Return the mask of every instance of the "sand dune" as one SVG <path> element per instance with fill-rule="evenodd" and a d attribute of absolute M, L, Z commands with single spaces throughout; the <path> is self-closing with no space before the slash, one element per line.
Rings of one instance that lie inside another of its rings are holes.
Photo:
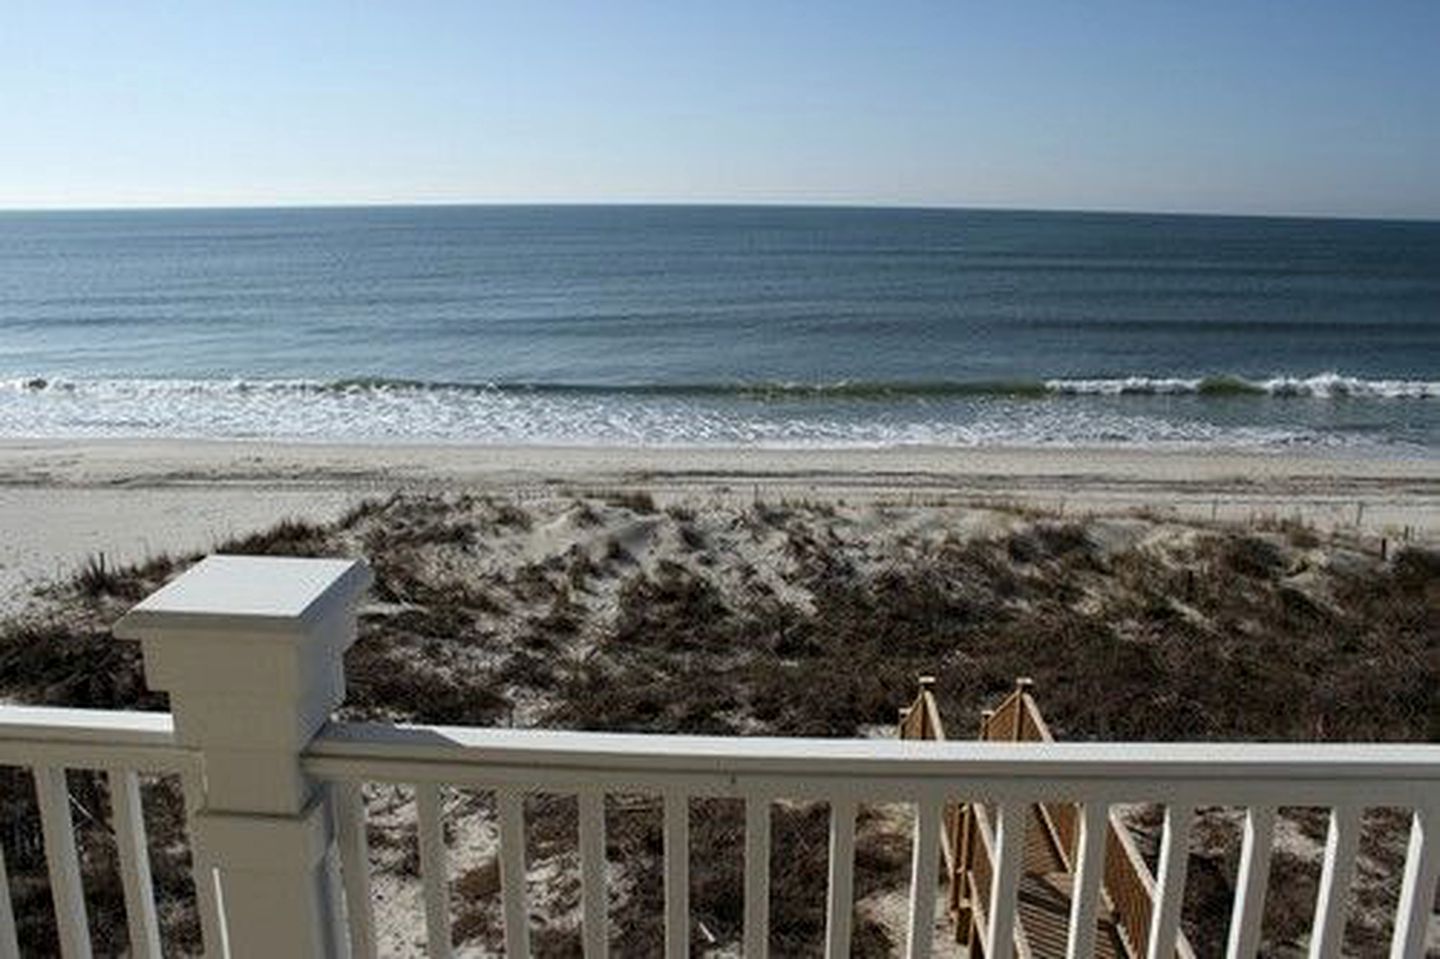
<path fill-rule="evenodd" d="M 577 489 L 646 488 L 661 496 L 708 497 L 802 496 L 856 501 L 937 497 L 978 504 L 1005 502 L 1076 514 L 1146 511 L 1198 519 L 1298 518 L 1323 529 L 1357 524 L 1370 536 L 1440 538 L 1440 459 L 1177 451 L 908 448 L 866 449 L 691 449 L 313 445 L 260 442 L 0 440 L 0 602 L 12 606 L 31 582 L 65 573 L 96 552 L 125 563 L 159 551 L 203 550 L 226 538 L 292 516 L 327 521 L 361 499 L 401 490 L 482 490 L 543 499 Z"/>

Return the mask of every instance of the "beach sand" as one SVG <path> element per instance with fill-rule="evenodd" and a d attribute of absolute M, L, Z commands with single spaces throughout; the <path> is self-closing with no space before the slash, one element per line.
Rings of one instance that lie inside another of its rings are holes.
<path fill-rule="evenodd" d="M 366 555 L 378 577 L 360 617 L 361 640 L 347 658 L 347 718 L 471 725 L 777 735 L 893 735 L 891 720 L 921 674 L 934 675 L 946 722 L 966 731 L 1017 675 L 1031 676 L 1063 738 L 1418 739 L 1427 727 L 1422 622 L 1438 554 L 1382 550 L 1379 539 L 1440 541 L 1440 462 L 1234 453 L 916 449 L 800 451 L 320 446 L 234 443 L 0 442 L 0 612 L 14 612 L 9 693 L 26 702 L 137 705 L 139 659 L 116 662 L 109 624 L 176 570 L 169 562 L 115 570 L 152 554 L 201 551 L 292 517 L 326 524 L 360 502 L 411 493 L 327 526 L 291 525 L 246 548 L 317 555 Z M 412 871 L 413 793 L 379 785 L 367 790 L 382 952 L 423 956 L 421 893 Z M 859 862 L 866 863 L 856 926 L 892 947 L 906 937 L 909 808 L 875 805 L 861 821 Z M 1351 916 L 1366 945 L 1387 937 L 1407 838 L 1404 819 L 1370 816 Z M 776 873 L 776 915 L 815 919 L 809 877 L 824 874 L 824 819 L 802 803 L 782 812 L 789 870 Z M 1324 850 L 1310 819 L 1283 817 L 1276 859 L 1287 878 L 1276 943 L 1306 932 Z M 1235 811 L 1217 808 L 1196 817 L 1198 915 L 1223 917 L 1232 891 L 1214 879 L 1238 853 Z M 532 904 L 555 936 L 572 934 L 579 919 L 570 855 L 561 842 L 530 860 Z M 453 864 L 459 885 L 493 883 L 495 818 L 483 803 L 455 795 Z M 619 887 L 633 890 L 660 873 L 646 857 L 658 841 L 658 807 L 626 813 Z M 469 948 L 499 948 L 496 902 L 481 897 L 456 916 Z M 658 936 L 653 890 L 618 904 L 616 925 Z M 735 859 L 712 862 L 698 901 L 740 881 Z M 537 808 L 531 827 L 551 836 L 573 830 L 561 805 Z M 712 807 L 693 826 L 704 845 L 737 833 Z M 1224 927 L 1205 921 L 1189 930 L 1203 955 L 1219 950 Z M 1150 807 L 1129 810 L 1143 843 L 1159 842 Z M 112 566 L 107 576 L 65 577 L 97 552 Z"/>
<path fill-rule="evenodd" d="M 18 606 L 35 584 L 69 572 L 98 552 L 115 562 L 137 561 L 155 553 L 209 549 L 227 537 L 256 530 L 288 517 L 327 521 L 361 500 L 403 490 L 472 490 L 539 499 L 597 489 L 644 488 L 662 499 L 751 498 L 809 498 L 1020 505 L 1078 515 L 1143 511 L 1184 518 L 1241 522 L 1295 518 L 1323 529 L 1358 525 L 1367 536 L 1433 541 L 1440 537 L 1440 459 L 1369 458 L 1353 455 L 1288 455 L 1231 451 L 1143 451 L 1108 449 L 905 448 L 861 449 L 576 448 L 389 445 L 385 446 L 279 444 L 271 442 L 0 440 L 0 609 Z"/>

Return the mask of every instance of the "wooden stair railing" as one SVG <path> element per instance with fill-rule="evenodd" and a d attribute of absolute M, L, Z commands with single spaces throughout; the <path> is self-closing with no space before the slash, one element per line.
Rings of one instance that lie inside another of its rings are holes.
<path fill-rule="evenodd" d="M 994 813 L 984 802 L 947 802 L 941 842 L 948 883 L 947 902 L 957 941 L 966 944 L 970 957 L 983 957 L 992 863 Z M 1109 814 L 1099 910 L 1103 940 L 1108 925 L 1113 949 L 1097 948 L 1096 956 L 1114 955 L 1137 959 L 1146 955 L 1156 884 L 1126 825 L 1113 810 Z M 1037 803 L 1032 809 L 1030 833 L 1038 826 L 1039 842 L 1027 842 L 1026 871 L 1032 878 L 1052 881 L 1073 874 L 1079 831 L 1079 809 L 1071 802 Z M 995 709 L 982 711 L 978 738 L 985 741 L 1046 742 L 1055 741 L 1032 695 L 1033 681 L 1020 677 L 1013 690 Z M 900 710 L 898 732 L 901 739 L 945 740 L 945 732 L 934 694 L 934 677 L 921 676 L 918 695 L 911 705 Z M 1026 933 L 1024 901 L 1015 920 L 1015 946 L 1018 959 L 1049 954 Z M 1182 932 L 1177 941 L 1175 959 L 1196 959 L 1192 948 Z"/>

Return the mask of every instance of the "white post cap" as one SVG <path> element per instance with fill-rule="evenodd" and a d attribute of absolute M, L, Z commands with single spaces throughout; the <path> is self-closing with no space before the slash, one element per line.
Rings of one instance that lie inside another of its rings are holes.
<path fill-rule="evenodd" d="M 292 811 L 305 806 L 310 791 L 295 758 L 344 698 L 343 655 L 356 638 L 355 619 L 357 603 L 372 577 L 363 560 L 219 555 L 206 558 L 128 612 L 115 627 L 117 637 L 141 641 L 148 686 L 169 693 L 177 743 L 205 750 L 207 790 L 211 807 Z"/>
<path fill-rule="evenodd" d="M 348 615 L 360 594 L 370 585 L 372 577 L 368 567 L 362 560 L 215 555 L 206 558 L 130 610 L 115 626 L 115 636 L 124 639 L 142 639 L 173 632 L 236 633 L 279 639 L 310 634 L 337 613 Z"/>

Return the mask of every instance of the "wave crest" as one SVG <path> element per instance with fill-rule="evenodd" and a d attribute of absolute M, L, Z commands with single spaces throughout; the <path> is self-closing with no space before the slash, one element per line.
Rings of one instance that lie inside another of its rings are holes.
<path fill-rule="evenodd" d="M 1426 416 L 1373 417 L 1368 407 L 1358 419 L 1398 421 L 1401 428 L 1344 425 L 1355 418 L 1324 410 L 1314 417 L 1269 396 L 1310 395 L 1437 397 L 1436 384 L 1353 380 L 1331 376 L 1263 382 L 1140 377 L 1001 384 L 764 384 L 613 387 L 576 385 L 435 383 L 397 380 L 257 380 L 28 377 L 0 380 L 0 437 L 185 437 L 343 441 L 450 441 L 499 445 L 852 446 L 1227 446 L 1281 449 L 1398 443 L 1436 449 L 1429 426 L 1409 427 L 1403 423 Z M 1208 392 L 1253 394 L 1259 406 L 1240 415 L 1205 416 L 1203 396 L 1181 408 L 1135 400 L 1085 402 L 1084 395 L 1118 396 Z"/>
<path fill-rule="evenodd" d="M 1329 372 L 1306 377 L 1276 376 L 1260 380 L 1229 376 L 1186 378 L 1137 376 L 1133 377 L 1047 380 L 1045 386 L 1049 392 L 1064 395 L 1169 395 L 1303 397 L 1329 399 L 1342 398 L 1389 399 L 1440 399 L 1440 381 L 1385 379 L 1366 379 Z"/>
<path fill-rule="evenodd" d="M 295 379 L 87 378 L 24 376 L 0 381 L 0 390 L 13 393 L 70 393 L 82 391 L 141 393 L 238 394 L 265 393 L 310 394 L 370 394 L 457 393 L 731 398 L 758 401 L 783 401 L 813 399 L 850 400 L 892 400 L 914 398 L 1093 396 L 1109 397 L 1187 395 L 1220 397 L 1237 396 L 1288 398 L 1415 400 L 1440 398 L 1440 381 L 1397 379 L 1368 379 L 1329 372 L 1306 376 L 1278 375 L 1260 380 L 1227 375 L 1185 378 L 1138 375 L 1115 377 L 1059 378 L 1040 380 L 899 382 L 846 380 L 812 383 L 784 381 L 722 383 L 620 384 L 438 381 L 381 377 L 351 377 L 328 380 Z"/>

